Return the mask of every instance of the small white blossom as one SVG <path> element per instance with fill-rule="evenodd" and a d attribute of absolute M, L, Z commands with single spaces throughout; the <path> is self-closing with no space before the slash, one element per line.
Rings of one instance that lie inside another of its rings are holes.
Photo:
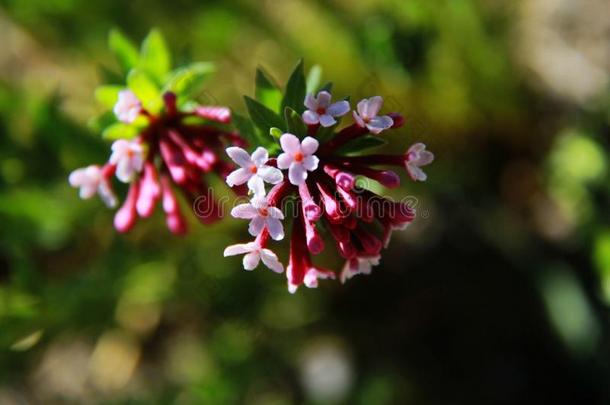
<path fill-rule="evenodd" d="M 129 183 L 134 178 L 135 174 L 140 172 L 142 170 L 144 162 L 144 149 L 142 145 L 136 141 L 118 140 L 111 145 L 112 153 L 109 160 L 110 164 L 116 165 L 116 175 L 119 180 L 125 183 Z"/>
<path fill-rule="evenodd" d="M 126 89 L 119 92 L 117 101 L 114 107 L 114 113 L 120 121 L 128 124 L 134 122 L 140 113 L 141 111 L 141 102 L 131 90 Z"/>
<path fill-rule="evenodd" d="M 269 158 L 267 149 L 259 146 L 250 156 L 244 149 L 237 147 L 228 147 L 226 152 L 232 160 L 241 167 L 229 174 L 226 179 L 227 184 L 231 187 L 243 184 L 247 182 L 250 190 L 256 194 L 264 193 L 264 182 L 272 184 L 276 184 L 283 180 L 283 175 L 281 171 L 274 167 L 265 165 Z"/>
<path fill-rule="evenodd" d="M 318 148 L 319 144 L 317 140 L 309 136 L 304 138 L 301 143 L 295 135 L 288 133 L 284 133 L 280 138 L 280 143 L 284 153 L 280 154 L 277 159 L 278 169 L 289 169 L 289 182 L 294 185 L 299 185 L 305 181 L 308 175 L 307 171 L 313 171 L 317 169 L 319 160 L 314 154 Z"/>
<path fill-rule="evenodd" d="M 103 176 L 102 169 L 96 165 L 91 165 L 87 167 L 74 170 L 69 176 L 69 182 L 72 187 L 80 188 L 79 193 L 80 198 L 84 199 L 88 199 L 92 197 L 97 193 L 108 207 L 112 208 L 117 205 L 117 199 L 109 183 Z"/>
<path fill-rule="evenodd" d="M 243 266 L 245 270 L 252 270 L 256 268 L 261 260 L 270 269 L 275 272 L 280 273 L 284 270 L 283 266 L 279 261 L 276 254 L 269 249 L 263 248 L 255 241 L 250 243 L 230 245 L 224 251 L 224 257 L 237 255 L 241 254 L 245 254 L 243 261 Z"/>
<path fill-rule="evenodd" d="M 330 104 L 331 98 L 331 94 L 326 91 L 320 91 L 315 98 L 312 94 L 307 94 L 304 104 L 308 109 L 302 115 L 303 120 L 306 124 L 311 125 L 319 124 L 324 127 L 329 127 L 333 125 L 337 122 L 334 117 L 339 117 L 345 115 L 350 109 L 350 105 L 348 101 L 340 101 Z"/>
<path fill-rule="evenodd" d="M 252 236 L 258 236 L 263 230 L 266 227 L 271 237 L 275 240 L 280 240 L 284 238 L 284 230 L 281 222 L 284 218 L 283 213 L 277 207 L 269 206 L 267 199 L 264 195 L 257 195 L 252 198 L 251 203 L 242 204 L 238 205 L 232 209 L 231 214 L 234 218 L 250 219 L 249 232 Z"/>
<path fill-rule="evenodd" d="M 353 111 L 353 116 L 357 123 L 361 127 L 366 127 L 372 134 L 378 134 L 384 130 L 390 128 L 394 123 L 392 118 L 386 115 L 382 116 L 377 116 L 383 104 L 383 98 L 379 96 L 375 96 L 368 99 L 364 99 L 359 102 L 357 106 L 357 112 Z"/>
<path fill-rule="evenodd" d="M 380 260 L 380 254 L 375 256 L 362 256 L 347 260 L 343 269 L 340 275 L 340 280 L 343 284 L 347 280 L 358 274 L 365 274 L 367 275 L 371 273 L 372 267 L 378 265 Z"/>
<path fill-rule="evenodd" d="M 434 160 L 434 156 L 432 152 L 426 150 L 425 144 L 421 143 L 416 143 L 409 148 L 406 155 L 405 166 L 411 178 L 416 181 L 426 181 L 427 176 L 420 167 L 430 164 Z"/>

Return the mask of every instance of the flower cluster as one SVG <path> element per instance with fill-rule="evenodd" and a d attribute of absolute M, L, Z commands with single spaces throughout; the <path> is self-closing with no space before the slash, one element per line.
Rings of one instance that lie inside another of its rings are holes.
<path fill-rule="evenodd" d="M 393 230 L 404 229 L 415 217 L 414 209 L 406 203 L 391 201 L 357 185 L 358 175 L 374 180 L 389 188 L 399 187 L 400 179 L 395 171 L 375 168 L 379 166 L 397 166 L 405 169 L 413 180 L 422 181 L 427 178 L 421 167 L 431 163 L 434 157 L 422 143 L 417 143 L 400 155 L 356 154 L 365 148 L 379 145 L 385 142 L 378 136 L 384 131 L 402 126 L 404 118 L 396 113 L 380 115 L 384 100 L 378 96 L 360 100 L 352 114 L 354 122 L 337 131 L 341 118 L 352 109 L 348 100 L 331 103 L 331 93 L 327 88 L 300 98 L 302 104 L 289 104 L 286 100 L 294 100 L 305 91 L 297 86 L 305 80 L 294 80 L 295 75 L 302 75 L 302 65 L 298 65 L 290 80 L 283 101 L 285 121 L 267 105 L 247 97 L 247 106 L 255 124 L 261 132 L 268 131 L 277 138 L 280 144 L 267 143 L 269 150 L 277 151 L 277 158 L 270 158 L 267 150 L 260 146 L 250 156 L 244 149 L 233 147 L 227 149 L 227 153 L 241 168 L 230 174 L 227 180 L 230 186 L 247 183 L 252 195 L 251 202 L 236 206 L 231 213 L 234 217 L 250 220 L 249 232 L 255 239 L 251 242 L 230 246 L 224 251 L 225 256 L 245 254 L 243 263 L 246 270 L 254 269 L 261 259 L 266 266 L 276 272 L 282 272 L 284 267 L 269 246 L 270 240 L 278 241 L 284 239 L 284 220 L 292 219 L 289 256 L 286 271 L 289 292 L 294 293 L 302 283 L 311 288 L 317 287 L 319 279 L 338 278 L 343 282 L 357 274 L 369 274 L 374 266 L 379 263 L 381 251 L 387 245 Z M 345 266 L 339 274 L 313 263 L 312 256 L 320 253 L 326 248 L 323 235 L 332 240 L 339 255 L 345 259 Z M 265 122 L 256 119 L 264 114 L 270 118 Z M 270 189 L 267 194 L 265 183 L 269 184 Z M 284 129 L 270 125 L 276 123 Z"/>
<path fill-rule="evenodd" d="M 74 187 L 80 187 L 80 198 L 89 198 L 98 194 L 109 207 L 115 207 L 119 203 L 112 186 L 113 175 L 122 183 L 128 184 L 127 196 L 113 218 L 115 227 L 119 232 L 128 232 L 134 225 L 138 217 L 146 218 L 152 215 L 156 206 L 160 204 L 165 214 L 167 226 L 172 233 L 183 234 L 188 228 L 175 190 L 179 190 L 190 204 L 197 203 L 197 210 L 207 214 L 198 217 L 204 224 L 218 219 L 220 214 L 216 201 L 209 195 L 203 174 L 214 173 L 223 179 L 235 168 L 232 164 L 223 160 L 224 150 L 228 145 L 243 145 L 241 138 L 227 126 L 231 120 L 230 110 L 224 107 L 202 106 L 195 103 L 188 97 L 195 92 L 192 84 L 198 84 L 211 71 L 208 64 L 196 64 L 171 71 L 159 71 L 159 65 L 168 66 L 169 55 L 159 34 L 154 30 L 144 42 L 140 59 L 136 64 L 128 67 L 127 86 L 104 86 L 95 93 L 113 110 L 111 122 L 104 131 L 105 138 L 113 139 L 109 160 L 103 165 L 93 165 L 73 171 L 69 177 L 69 183 Z M 124 56 L 130 49 L 125 37 L 117 39 L 118 33 L 112 33 L 111 45 L 122 46 L 119 53 Z M 155 55 L 155 59 L 149 60 L 147 55 Z"/>

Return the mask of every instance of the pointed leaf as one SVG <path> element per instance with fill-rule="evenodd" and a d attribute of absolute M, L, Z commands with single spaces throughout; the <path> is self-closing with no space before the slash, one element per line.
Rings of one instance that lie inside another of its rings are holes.
<path fill-rule="evenodd" d="M 259 67 L 256 71 L 255 86 L 255 99 L 273 111 L 279 111 L 280 106 L 282 99 L 282 95 L 280 90 L 267 76 Z"/>
<path fill-rule="evenodd" d="M 144 40 L 141 47 L 140 56 L 140 62 L 139 67 L 148 73 L 159 84 L 163 82 L 171 67 L 171 56 L 166 44 L 165 40 L 159 30 L 153 28 Z"/>
<path fill-rule="evenodd" d="M 125 87 L 117 85 L 103 85 L 95 88 L 95 97 L 98 102 L 103 106 L 107 108 L 113 108 L 116 103 L 118 99 L 118 93 Z"/>
<path fill-rule="evenodd" d="M 290 107 L 300 114 L 305 110 L 304 102 L 306 89 L 303 63 L 302 59 L 297 65 L 291 75 L 286 86 L 286 91 L 282 102 L 281 111 L 284 111 L 285 107 Z"/>
<path fill-rule="evenodd" d="M 245 102 L 252 121 L 256 127 L 258 127 L 263 134 L 267 134 L 271 127 L 277 127 L 285 130 L 285 125 L 280 116 L 257 101 L 244 95 Z"/>
<path fill-rule="evenodd" d="M 314 94 L 320 83 L 322 71 L 321 67 L 318 65 L 314 65 L 309 71 L 306 82 L 306 92 L 310 94 Z"/>
<path fill-rule="evenodd" d="M 332 93 L 333 83 L 331 82 L 326 82 L 323 86 L 319 88 L 318 92 L 322 91 L 326 91 L 330 93 Z"/>
<path fill-rule="evenodd" d="M 300 138 L 304 138 L 307 134 L 307 127 L 304 123 L 300 115 L 290 107 L 286 107 L 284 111 L 284 116 L 285 116 L 287 131 L 295 135 Z"/>
<path fill-rule="evenodd" d="M 114 54 L 118 62 L 122 69 L 124 74 L 137 65 L 139 57 L 136 46 L 125 36 L 117 29 L 112 29 L 109 34 L 108 43 L 109 48 Z"/>
<path fill-rule="evenodd" d="M 237 113 L 233 112 L 232 115 L 233 122 L 236 128 L 239 132 L 242 137 L 246 140 L 249 146 L 255 145 L 259 145 L 261 143 L 260 138 L 257 133 L 251 121 L 247 118 Z"/>
<path fill-rule="evenodd" d="M 215 71 L 215 67 L 212 63 L 200 62 L 199 63 L 195 63 L 176 69 L 171 72 L 168 82 L 164 88 L 164 91 L 173 91 L 178 97 L 178 103 L 181 104 L 196 96 L 201 92 L 206 81 Z"/>
<path fill-rule="evenodd" d="M 133 91 L 140 101 L 145 109 L 152 113 L 157 113 L 162 108 L 162 102 L 160 92 L 157 86 L 150 76 L 143 71 L 138 69 L 133 69 L 129 74 L 127 78 L 127 84 L 129 89 Z"/>
<path fill-rule="evenodd" d="M 136 126 L 125 124 L 126 123 L 117 122 L 107 127 L 102 133 L 102 137 L 108 140 L 127 139 L 131 139 L 136 137 L 138 133 Z"/>
<path fill-rule="evenodd" d="M 347 154 L 353 154 L 361 152 L 365 150 L 380 147 L 386 145 L 388 142 L 384 139 L 380 137 L 371 135 L 367 135 L 362 137 L 357 138 L 340 148 L 336 153 Z"/>

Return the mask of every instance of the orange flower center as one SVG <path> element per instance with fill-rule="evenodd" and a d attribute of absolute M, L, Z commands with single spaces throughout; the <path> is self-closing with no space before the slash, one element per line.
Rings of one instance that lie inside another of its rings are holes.
<path fill-rule="evenodd" d="M 256 174 L 258 169 L 254 164 L 253 166 L 251 166 L 249 170 L 251 173 Z"/>
<path fill-rule="evenodd" d="M 322 115 L 326 113 L 326 109 L 322 107 L 320 107 L 315 111 L 320 115 Z"/>
<path fill-rule="evenodd" d="M 259 214 L 264 217 L 268 216 L 268 209 L 266 208 L 260 208 L 259 210 Z"/>
<path fill-rule="evenodd" d="M 294 159 L 295 161 L 300 163 L 301 162 L 303 161 L 304 157 L 302 153 L 301 152 L 297 152 L 296 154 L 295 152 Z"/>

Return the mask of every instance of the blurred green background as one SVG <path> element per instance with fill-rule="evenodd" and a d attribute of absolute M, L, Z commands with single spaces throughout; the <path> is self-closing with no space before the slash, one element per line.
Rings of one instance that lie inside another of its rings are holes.
<path fill-rule="evenodd" d="M 444 404 L 610 404 L 610 180 L 608 170 L 610 122 L 610 4 L 605 0 L 478 0 L 364 0 L 172 1 L 0 0 L 0 404 L 53 403 Z M 421 140 L 437 154 L 426 183 L 415 185 L 403 177 L 403 188 L 390 194 L 417 196 L 419 218 L 408 230 L 395 236 L 380 265 L 371 276 L 354 278 L 345 285 L 324 281 L 317 290 L 302 288 L 293 296 L 286 292 L 285 278 L 262 268 L 245 274 L 238 259 L 222 259 L 222 248 L 245 238 L 243 222 L 230 220 L 210 227 L 194 226 L 186 238 L 171 237 L 160 215 L 140 223 L 127 237 L 114 233 L 111 213 L 98 200 L 80 201 L 66 178 L 72 169 L 108 158 L 108 146 L 86 124 L 98 108 L 91 93 L 107 69 L 115 68 L 106 45 L 107 32 L 115 26 L 139 42 L 152 26 L 162 29 L 177 60 L 214 60 L 220 68 L 202 98 L 206 103 L 230 105 L 243 112 L 242 94 L 253 94 L 254 69 L 260 64 L 282 84 L 298 58 L 323 67 L 325 79 L 335 81 L 335 94 L 358 98 L 380 94 L 386 98 L 386 111 L 398 110 L 408 118 L 404 128 L 389 135 L 391 151 Z"/>

